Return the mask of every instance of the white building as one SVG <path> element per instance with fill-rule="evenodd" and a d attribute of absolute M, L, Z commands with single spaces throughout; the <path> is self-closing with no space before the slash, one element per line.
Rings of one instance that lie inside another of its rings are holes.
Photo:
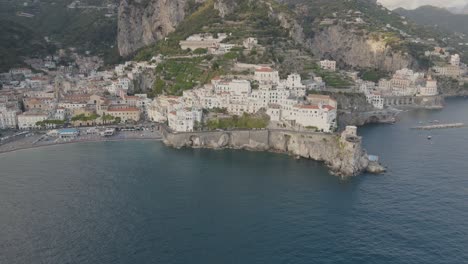
<path fill-rule="evenodd" d="M 390 96 L 415 96 L 418 91 L 418 86 L 424 84 L 424 73 L 415 72 L 409 69 L 406 68 L 399 70 L 393 75 L 392 79 L 388 80 L 383 80 L 385 79 L 380 80 L 378 90 L 380 92 Z"/>
<path fill-rule="evenodd" d="M 200 48 L 202 49 L 206 49 L 218 46 L 222 41 L 226 39 L 228 35 L 224 33 L 219 33 L 216 37 L 211 34 L 207 33 L 203 34 L 197 34 L 190 36 L 185 40 L 180 42 L 181 49 L 185 50 L 189 49 L 191 50 L 195 50 Z"/>
<path fill-rule="evenodd" d="M 256 38 L 250 37 L 246 39 L 243 42 L 243 47 L 248 50 L 252 50 L 254 48 L 258 45 L 258 40 Z"/>
<path fill-rule="evenodd" d="M 455 54 L 451 56 L 450 60 L 450 64 L 453 66 L 460 66 L 460 56 L 457 54 Z"/>
<path fill-rule="evenodd" d="M 304 103 L 303 98 L 306 93 L 306 86 L 302 84 L 300 75 L 291 73 L 286 80 L 280 80 L 278 72 L 268 68 L 258 68 L 255 73 L 255 78 L 260 84 L 258 89 L 253 90 L 248 80 L 236 80 L 216 78 L 212 80 L 212 83 L 200 88 L 184 91 L 182 97 L 176 97 L 160 96 L 152 102 L 148 110 L 149 117 L 156 122 L 164 122 L 169 121 L 170 127 L 177 131 L 192 131 L 193 127 L 190 116 L 196 114 L 199 109 L 212 109 L 217 108 L 226 109 L 229 114 L 241 116 L 245 113 L 253 114 L 264 108 L 273 121 L 285 121 L 297 126 L 308 127 L 315 127 L 319 130 L 327 132 L 332 131 L 335 126 L 337 102 L 329 97 L 314 101 L 312 97 L 309 105 Z"/>
<path fill-rule="evenodd" d="M 171 129 L 177 132 L 192 132 L 197 123 L 202 123 L 202 110 L 194 108 L 183 108 L 178 110 L 170 112 L 168 118 L 168 124 Z"/>
<path fill-rule="evenodd" d="M 320 64 L 321 68 L 325 70 L 336 71 L 336 61 L 326 60 L 322 60 L 321 62 L 320 60 Z"/>
<path fill-rule="evenodd" d="M 462 72 L 462 71 L 459 66 L 449 65 L 450 66 L 441 67 L 439 66 L 433 67 L 433 69 L 436 75 L 443 76 L 451 77 L 454 78 L 458 78 L 461 76 Z"/>
<path fill-rule="evenodd" d="M 175 96 L 160 96 L 155 98 L 148 108 L 148 116 L 152 121 L 157 122 L 163 123 L 168 121 L 168 114 L 173 111 L 175 111 L 183 107 L 182 102 L 182 98 Z"/>
<path fill-rule="evenodd" d="M 252 89 L 251 86 L 250 82 L 246 80 L 230 80 L 212 79 L 212 84 L 216 93 L 222 93 L 224 92 L 229 93 L 235 95 L 245 95 L 250 94 Z"/>
<path fill-rule="evenodd" d="M 390 93 L 391 93 L 391 82 L 383 79 L 379 85 L 383 86 L 377 88 L 375 83 L 370 81 L 357 80 L 357 84 L 359 89 L 366 97 L 366 99 L 368 103 L 373 105 L 373 107 L 379 109 L 383 109 L 384 107 L 384 100 L 383 96 L 382 91 L 386 91 Z"/>
<path fill-rule="evenodd" d="M 384 107 L 384 98 L 383 98 L 381 93 L 375 92 L 371 92 L 368 94 L 366 94 L 366 98 L 369 103 L 372 104 L 375 108 L 379 109 L 383 109 Z"/>
<path fill-rule="evenodd" d="M 215 44 L 211 47 L 207 49 L 210 54 L 221 55 L 225 54 L 229 52 L 238 45 L 233 44 L 219 43 L 220 44 Z"/>
<path fill-rule="evenodd" d="M 336 108 L 329 105 L 308 105 L 300 104 L 292 106 L 287 104 L 280 104 L 279 120 L 283 121 L 289 121 L 292 125 L 297 126 L 304 128 L 314 128 L 320 131 L 325 132 L 329 132 L 333 131 L 336 125 L 336 121 L 337 113 Z M 267 113 L 273 113 L 273 116 L 271 118 L 277 119 L 277 107 L 274 107 L 273 110 L 268 110 Z"/>
<path fill-rule="evenodd" d="M 268 67 L 263 67 L 256 69 L 254 78 L 261 84 L 279 84 L 280 79 L 278 71 L 274 71 L 272 68 Z"/>
<path fill-rule="evenodd" d="M 2 105 L 0 105 L 0 129 L 16 128 L 16 127 L 18 123 L 17 118 L 18 110 L 16 109 L 7 108 L 6 106 Z"/>
<path fill-rule="evenodd" d="M 21 75 L 28 76 L 32 74 L 32 73 L 31 69 L 25 68 L 12 68 L 14 69 L 10 69 L 9 73 L 12 75 Z"/>
<path fill-rule="evenodd" d="M 67 114 L 67 109 L 63 108 L 57 108 L 53 117 L 54 120 L 65 120 L 67 116 L 68 112 Z"/>
<path fill-rule="evenodd" d="M 41 112 L 34 112 L 28 111 L 18 115 L 18 128 L 24 130 L 40 128 L 37 125 L 37 123 L 48 119 L 48 114 Z"/>
<path fill-rule="evenodd" d="M 426 82 L 426 85 L 422 87 L 420 87 L 419 95 L 422 96 L 433 96 L 438 95 L 438 91 L 437 80 L 433 80 L 431 76 L 430 75 Z"/>

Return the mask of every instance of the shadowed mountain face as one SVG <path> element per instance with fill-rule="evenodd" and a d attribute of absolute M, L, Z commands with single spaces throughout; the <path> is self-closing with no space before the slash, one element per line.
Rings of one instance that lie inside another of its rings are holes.
<path fill-rule="evenodd" d="M 419 24 L 434 26 L 437 26 L 445 30 L 454 31 L 462 33 L 468 34 L 468 15 L 464 14 L 454 14 L 446 9 L 436 7 L 432 6 L 425 6 L 412 10 L 408 10 L 401 8 L 394 10 L 394 12 L 407 17 L 415 22 Z M 468 5 L 464 10 L 459 10 L 462 12 L 468 11 Z"/>
<path fill-rule="evenodd" d="M 83 0 L 79 1 L 67 0 L 60 0 L 22 1 L 0 1 L 0 71 L 6 70 L 11 67 L 23 65 L 23 56 L 28 57 L 48 55 L 57 48 L 75 48 L 79 52 L 83 53 L 87 51 L 94 55 L 102 55 L 105 59 L 107 55 L 116 56 L 115 47 L 117 34 L 117 27 L 115 10 L 118 4 L 118 0 Z"/>

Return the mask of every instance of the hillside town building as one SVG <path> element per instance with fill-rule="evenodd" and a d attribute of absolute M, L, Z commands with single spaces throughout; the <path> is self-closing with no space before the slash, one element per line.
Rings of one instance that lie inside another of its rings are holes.
<path fill-rule="evenodd" d="M 202 49 L 206 49 L 213 48 L 217 46 L 224 40 L 228 37 L 228 35 L 224 33 L 218 33 L 216 37 L 211 34 L 207 33 L 202 33 L 204 34 L 196 34 L 188 37 L 186 40 L 180 41 L 180 45 L 181 49 L 185 50 L 189 49 L 191 50 Z"/>
<path fill-rule="evenodd" d="M 34 129 L 40 128 L 37 123 L 43 121 L 47 120 L 49 116 L 46 112 L 36 111 L 28 111 L 18 115 L 18 127 L 23 130 Z"/>
<path fill-rule="evenodd" d="M 318 98 L 310 97 L 310 101 L 302 100 L 306 94 L 306 87 L 302 84 L 300 74 L 290 74 L 286 80 L 280 80 L 278 71 L 268 67 L 259 67 L 252 78 L 259 83 L 259 89 L 252 89 L 250 81 L 224 78 L 214 78 L 211 83 L 200 88 L 184 91 L 182 97 L 175 97 L 161 96 L 155 99 L 149 108 L 148 112 L 151 120 L 159 122 L 169 122 L 169 127 L 179 132 L 193 131 L 195 122 L 200 122 L 202 118 L 201 109 L 224 109 L 232 115 L 254 114 L 263 109 L 270 117 L 272 121 L 281 122 L 286 122 L 292 126 L 315 129 L 326 132 L 332 131 L 336 125 L 336 101 L 328 97 Z"/>
<path fill-rule="evenodd" d="M 320 67 L 325 70 L 334 71 L 336 71 L 336 61 L 327 60 L 324 60 L 320 61 Z"/>

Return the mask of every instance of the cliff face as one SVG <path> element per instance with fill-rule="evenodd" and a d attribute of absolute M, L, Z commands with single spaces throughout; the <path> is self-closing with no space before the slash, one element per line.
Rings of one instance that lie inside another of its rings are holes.
<path fill-rule="evenodd" d="M 185 8 L 186 0 L 121 0 L 119 8 L 118 23 L 118 44 L 120 55 L 125 56 L 129 55 L 142 47 L 152 44 L 165 37 L 169 33 L 174 31 L 176 26 L 185 18 Z"/>
<path fill-rule="evenodd" d="M 259 131 L 244 131 L 179 133 L 175 134 L 167 131 L 163 131 L 164 141 L 166 145 L 178 148 L 186 147 L 220 149 L 227 148 L 253 150 L 254 151 L 269 151 L 285 153 L 295 156 L 325 162 L 333 174 L 345 177 L 354 176 L 366 171 L 369 165 L 368 156 L 362 148 L 360 137 L 350 141 L 336 135 L 316 133 L 303 133 L 269 130 L 261 130 Z"/>
<path fill-rule="evenodd" d="M 414 66 L 414 62 L 411 57 L 392 50 L 379 41 L 373 41 L 367 38 L 338 25 L 331 26 L 319 31 L 315 32 L 313 37 L 304 33 L 303 26 L 289 12 L 278 11 L 270 1 L 261 0 L 270 11 L 270 16 L 278 20 L 283 28 L 287 29 L 291 38 L 295 41 L 307 47 L 319 58 L 331 58 L 337 61 L 340 67 L 345 65 L 358 68 L 378 68 L 384 71 L 394 71 L 406 67 Z M 119 51 L 122 56 L 128 56 L 140 48 L 153 44 L 162 39 L 175 30 L 178 25 L 187 15 L 186 11 L 189 0 L 121 0 L 119 9 L 118 30 L 118 43 Z M 195 0 L 196 3 L 212 4 L 222 18 L 231 13 L 240 5 L 253 0 Z"/>
<path fill-rule="evenodd" d="M 305 36 L 301 25 L 284 14 L 272 14 L 279 19 L 283 27 L 289 30 L 290 37 L 299 43 L 307 47 L 319 58 L 336 60 L 340 67 L 350 66 L 356 68 L 377 68 L 383 71 L 392 72 L 406 67 L 411 68 L 416 65 L 415 60 L 410 56 L 394 51 L 382 42 L 372 40 L 348 30 L 339 25 L 330 26 L 318 32 L 312 37 Z"/>
<path fill-rule="evenodd" d="M 175 30 L 177 26 L 187 15 L 186 11 L 189 0 L 121 0 L 118 15 L 118 47 L 121 56 L 127 56 L 133 53 L 140 48 L 153 44 L 162 39 Z M 222 17 L 229 14 L 235 9 L 238 4 L 235 0 L 195 0 L 195 3 L 201 4 L 208 1 L 212 2 L 215 9 L 219 12 Z"/>
<path fill-rule="evenodd" d="M 220 16 L 223 18 L 233 12 L 238 5 L 240 1 L 232 0 L 216 0 L 214 3 L 214 9 L 218 11 Z"/>
<path fill-rule="evenodd" d="M 395 51 L 388 47 L 381 41 L 375 41 L 347 30 L 341 26 L 336 25 L 328 27 L 317 33 L 313 39 L 308 42 L 311 49 L 318 57 L 325 58 L 329 57 L 332 58 L 342 65 L 346 64 L 353 67 L 368 68 L 377 68 L 384 71 L 391 72 L 407 67 L 410 68 L 416 63 L 411 57 Z"/>
<path fill-rule="evenodd" d="M 133 89 L 127 91 L 131 94 L 140 93 L 148 93 L 153 87 L 154 81 L 156 78 L 154 70 L 148 69 L 147 69 L 140 73 L 134 74 L 133 79 Z"/>
<path fill-rule="evenodd" d="M 416 62 L 412 57 L 393 50 L 387 46 L 383 41 L 374 41 L 362 33 L 356 32 L 341 25 L 334 25 L 326 27 L 322 29 L 314 29 L 313 35 L 304 33 L 304 25 L 297 21 L 301 15 L 307 14 L 312 11 L 302 5 L 296 6 L 295 10 L 296 14 L 295 16 L 282 11 L 276 12 L 270 4 L 270 15 L 279 20 L 282 27 L 288 30 L 291 38 L 298 43 L 303 45 L 311 50 L 317 58 L 336 60 L 340 67 L 349 66 L 356 68 L 377 68 L 383 71 L 395 71 L 406 67 L 410 68 L 418 66 Z M 295 4 L 304 2 L 304 0 L 281 0 L 282 3 Z M 376 5 L 376 1 L 371 0 L 363 0 L 361 1 Z"/>

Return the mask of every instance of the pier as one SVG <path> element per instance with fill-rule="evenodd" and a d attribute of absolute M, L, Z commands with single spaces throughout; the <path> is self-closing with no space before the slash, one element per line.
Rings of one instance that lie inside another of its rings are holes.
<path fill-rule="evenodd" d="M 426 130 L 440 129 L 451 128 L 460 128 L 465 126 L 465 124 L 463 123 L 452 123 L 450 124 L 439 124 L 435 125 L 421 126 L 414 127 L 411 129 Z"/>

